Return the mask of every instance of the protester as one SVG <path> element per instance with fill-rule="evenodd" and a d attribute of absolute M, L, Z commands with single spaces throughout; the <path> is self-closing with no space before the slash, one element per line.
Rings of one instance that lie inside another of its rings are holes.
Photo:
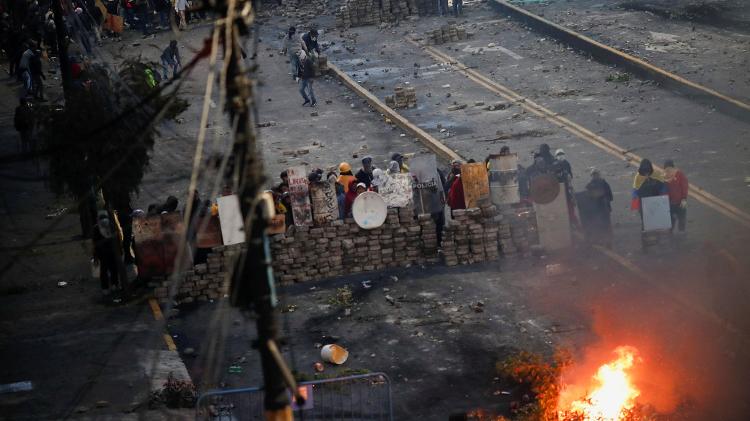
<path fill-rule="evenodd" d="M 371 182 L 372 188 L 373 186 L 374 191 L 378 191 L 378 188 L 384 185 L 388 182 L 388 178 L 387 174 L 380 169 L 375 168 L 372 173 L 373 177 Z"/>
<path fill-rule="evenodd" d="M 529 183 L 537 176 L 545 174 L 549 174 L 553 172 L 553 166 L 549 165 L 543 156 L 539 153 L 534 153 L 534 163 L 526 169 L 526 176 Z"/>
<path fill-rule="evenodd" d="M 169 77 L 168 72 L 171 67 L 172 73 L 172 77 L 176 77 L 177 74 L 181 68 L 181 64 L 179 52 L 178 45 L 176 40 L 171 40 L 169 44 L 163 51 L 161 55 L 161 61 L 163 69 L 163 79 L 168 81 Z"/>
<path fill-rule="evenodd" d="M 688 195 L 689 185 L 687 178 L 681 170 L 676 168 L 673 160 L 669 159 L 664 162 L 664 178 L 667 185 L 670 204 L 670 212 L 672 224 L 672 231 L 674 231 L 676 224 L 680 233 L 685 232 L 686 224 L 687 199 Z"/>
<path fill-rule="evenodd" d="M 281 184 L 286 184 L 288 187 L 289 181 L 288 172 L 289 171 L 285 170 L 280 173 Z"/>
<path fill-rule="evenodd" d="M 638 210 L 641 217 L 642 227 L 643 229 L 643 213 L 641 205 L 641 199 L 648 197 L 652 197 L 667 194 L 667 186 L 659 176 L 655 174 L 652 163 L 647 159 L 643 159 L 641 162 L 634 178 L 631 206 L 631 209 Z"/>
<path fill-rule="evenodd" d="M 406 165 L 404 161 L 404 157 L 399 153 L 394 153 L 391 157 L 391 161 L 395 161 L 399 164 L 400 172 L 404 173 L 408 173 L 409 169 L 407 165 Z"/>
<path fill-rule="evenodd" d="M 179 19 L 179 30 L 186 30 L 187 28 L 186 16 L 187 0 L 174 0 L 174 6 L 175 10 L 178 15 Z"/>
<path fill-rule="evenodd" d="M 42 69 L 41 54 L 41 50 L 37 49 L 34 53 L 29 62 L 29 70 L 31 78 L 32 90 L 33 95 L 37 100 L 45 101 L 44 94 L 44 87 L 43 80 L 46 80 Z"/>
<path fill-rule="evenodd" d="M 565 153 L 562 148 L 555 151 L 555 159 L 554 166 L 557 177 L 559 182 L 564 182 L 569 183 L 573 177 L 572 172 L 572 168 L 569 162 L 567 161 Z"/>
<path fill-rule="evenodd" d="M 460 15 L 463 15 L 463 0 L 453 0 L 453 8 L 454 16 L 457 17 Z"/>
<path fill-rule="evenodd" d="M 21 97 L 19 106 L 16 107 L 14 117 L 14 127 L 19 132 L 20 140 L 18 150 L 23 153 L 33 152 L 33 140 L 34 116 L 31 103 L 27 99 L 26 97 Z"/>
<path fill-rule="evenodd" d="M 171 4 L 171 0 L 154 0 L 153 2 L 155 10 L 156 10 L 159 16 L 159 29 L 170 29 L 171 25 L 170 18 Z"/>
<path fill-rule="evenodd" d="M 538 152 L 540 157 L 541 156 L 544 160 L 546 165 L 550 167 L 554 165 L 555 161 L 555 159 L 551 153 L 550 148 L 548 144 L 541 144 Z"/>
<path fill-rule="evenodd" d="M 292 25 L 288 30 L 284 40 L 283 46 L 280 54 L 285 54 L 288 56 L 290 64 L 290 71 L 289 75 L 291 75 L 293 80 L 298 74 L 298 70 L 299 63 L 297 53 L 299 49 L 300 44 L 296 36 L 296 28 Z"/>
<path fill-rule="evenodd" d="M 461 170 L 459 166 L 457 169 L 453 167 L 452 175 L 454 176 L 451 183 L 448 193 L 447 203 L 451 210 L 464 209 L 466 208 L 464 196 L 464 191 L 462 181 L 460 175 Z"/>
<path fill-rule="evenodd" d="M 116 234 L 113 230 L 113 225 L 106 211 L 99 211 L 97 218 L 97 223 L 94 230 L 92 239 L 94 246 L 94 260 L 99 266 L 99 274 L 103 295 L 108 296 L 120 286 L 118 273 L 117 248 L 120 247 Z"/>
<path fill-rule="evenodd" d="M 392 175 L 401 173 L 401 168 L 398 162 L 396 161 L 390 161 L 389 165 L 388 166 L 387 173 L 388 175 Z"/>
<path fill-rule="evenodd" d="M 451 161 L 451 166 L 448 171 L 448 175 L 446 178 L 444 186 L 444 190 L 446 194 L 449 194 L 452 186 L 455 180 L 460 174 L 461 167 L 462 163 L 458 160 Z"/>
<path fill-rule="evenodd" d="M 317 58 L 321 51 L 319 45 L 317 41 L 318 37 L 318 33 L 316 29 L 312 29 L 307 33 L 302 35 L 301 39 L 302 43 L 302 48 L 309 57 Z"/>
<path fill-rule="evenodd" d="M 591 180 L 586 186 L 586 192 L 591 206 L 589 218 L 585 226 L 585 233 L 588 240 L 594 242 L 602 242 L 610 248 L 612 241 L 611 212 L 611 204 L 613 200 L 613 195 L 610 186 L 604 178 L 602 178 L 601 173 L 598 169 L 592 168 L 591 173 Z"/>
<path fill-rule="evenodd" d="M 352 217 L 352 208 L 354 201 L 358 195 L 367 190 L 365 183 L 359 182 L 356 180 L 352 180 L 349 185 L 349 189 L 345 196 L 345 217 Z"/>
<path fill-rule="evenodd" d="M 339 176 L 337 182 L 342 185 L 345 193 L 349 192 L 349 185 L 351 181 L 356 179 L 351 170 L 351 166 L 348 162 L 343 162 L 339 164 Z"/>
<path fill-rule="evenodd" d="M 176 212 L 178 207 L 179 202 L 176 197 L 169 195 L 164 204 L 157 209 L 159 214 L 164 213 L 169 213 Z"/>
<path fill-rule="evenodd" d="M 298 71 L 298 77 L 300 80 L 300 86 L 299 91 L 304 100 L 302 106 L 309 104 L 311 107 L 315 107 L 317 103 L 313 89 L 314 73 L 313 64 L 312 60 L 301 51 L 300 52 Z"/>
<path fill-rule="evenodd" d="M 369 155 L 362 158 L 362 168 L 357 172 L 356 177 L 357 181 L 365 184 L 366 188 L 370 188 L 373 177 L 373 171 L 375 167 L 372 164 L 373 158 Z"/>

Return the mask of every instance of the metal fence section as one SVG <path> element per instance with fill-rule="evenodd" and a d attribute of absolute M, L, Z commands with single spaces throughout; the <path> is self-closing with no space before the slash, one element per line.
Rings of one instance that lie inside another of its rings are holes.
<path fill-rule="evenodd" d="M 301 394 L 307 398 L 305 404 L 300 406 L 291 397 L 295 420 L 376 420 L 393 421 L 390 379 L 383 373 L 369 373 L 367 374 L 303 382 L 298 383 Z M 196 419 L 210 421 L 232 421 L 263 420 L 263 388 L 253 387 L 210 391 L 201 395 L 196 405 Z"/>

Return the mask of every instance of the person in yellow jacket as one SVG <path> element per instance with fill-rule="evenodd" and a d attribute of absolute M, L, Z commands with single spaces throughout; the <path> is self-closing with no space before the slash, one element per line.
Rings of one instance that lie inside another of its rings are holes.
<path fill-rule="evenodd" d="M 339 175 L 337 179 L 338 183 L 344 186 L 344 193 L 347 193 L 349 189 L 349 186 L 352 180 L 355 180 L 355 177 L 352 172 L 351 165 L 346 162 L 342 162 L 339 166 Z"/>

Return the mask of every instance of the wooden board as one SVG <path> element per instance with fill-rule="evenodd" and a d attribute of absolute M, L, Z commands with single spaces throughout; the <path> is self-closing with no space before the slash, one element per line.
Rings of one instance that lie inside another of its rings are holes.
<path fill-rule="evenodd" d="M 292 212 L 294 224 L 298 226 L 313 226 L 312 208 L 310 202 L 307 172 L 305 166 L 297 166 L 288 169 L 290 197 L 292 206 Z"/>
<path fill-rule="evenodd" d="M 207 216 L 198 217 L 196 220 L 197 231 L 196 232 L 196 247 L 201 248 L 210 248 L 222 245 L 223 243 L 221 233 L 220 221 L 218 216 L 207 215 Z"/>
<path fill-rule="evenodd" d="M 390 175 L 385 183 L 378 187 L 378 192 L 382 197 L 388 207 L 399 208 L 409 206 L 413 199 L 412 182 L 412 176 L 408 173 Z"/>
<path fill-rule="evenodd" d="M 671 218 L 669 200 L 667 195 L 663 195 L 659 196 L 641 198 L 641 205 L 643 216 L 643 230 L 647 232 L 650 231 L 671 230 Z"/>
<path fill-rule="evenodd" d="M 232 195 L 224 196 L 217 198 L 218 210 L 222 237 L 224 245 L 228 245 L 237 244 L 245 242 L 244 224 L 244 220 L 242 215 L 238 195 Z"/>
<path fill-rule="evenodd" d="M 534 207 L 536 214 L 540 245 L 547 251 L 551 251 L 565 249 L 570 247 L 572 243 L 570 223 L 569 220 L 566 195 L 562 193 L 556 196 L 551 202 L 544 204 L 534 202 Z M 564 186 L 561 182 L 560 189 L 564 193 Z"/>
<path fill-rule="evenodd" d="M 335 185 L 326 181 L 310 183 L 309 187 L 312 206 L 313 221 L 316 226 L 323 225 L 339 218 L 338 201 L 335 189 Z"/>
<path fill-rule="evenodd" d="M 461 178 L 463 186 L 465 203 L 466 208 L 478 208 L 481 201 L 488 201 L 490 193 L 488 176 L 485 164 L 481 163 L 472 163 L 461 165 Z"/>

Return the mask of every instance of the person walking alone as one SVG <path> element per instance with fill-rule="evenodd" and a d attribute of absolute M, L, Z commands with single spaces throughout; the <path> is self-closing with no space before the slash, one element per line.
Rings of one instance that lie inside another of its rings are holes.
<path fill-rule="evenodd" d="M 684 233 L 686 228 L 686 219 L 687 201 L 689 186 L 687 178 L 681 170 L 676 168 L 673 160 L 669 159 L 664 162 L 664 179 L 667 184 L 670 206 L 670 212 L 673 232 L 677 225 L 679 233 Z"/>
<path fill-rule="evenodd" d="M 299 91 L 304 100 L 302 107 L 308 104 L 312 107 L 316 107 L 317 102 L 314 94 L 313 87 L 314 69 L 312 60 L 302 51 L 300 51 L 300 64 L 298 67 L 298 78 L 300 83 L 300 87 Z"/>

